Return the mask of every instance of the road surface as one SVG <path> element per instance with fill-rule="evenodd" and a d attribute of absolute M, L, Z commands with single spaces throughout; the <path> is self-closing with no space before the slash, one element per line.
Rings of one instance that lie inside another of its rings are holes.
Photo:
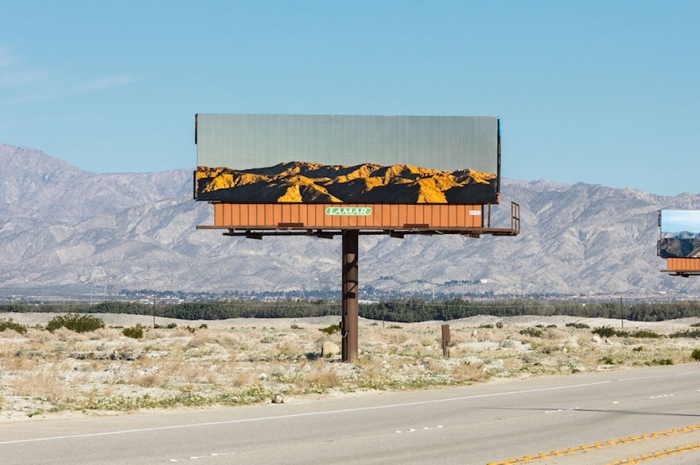
<path fill-rule="evenodd" d="M 700 464 L 700 364 L 692 364 L 516 381 L 495 382 L 464 387 L 415 392 L 386 393 L 290 403 L 181 412 L 163 412 L 74 420 L 26 422 L 0 425 L 0 462 L 4 465 L 48 464 L 62 465 L 198 463 L 202 465 L 313 464 L 485 464 L 518 463 L 557 465 L 632 464 L 645 454 L 657 464 Z"/>

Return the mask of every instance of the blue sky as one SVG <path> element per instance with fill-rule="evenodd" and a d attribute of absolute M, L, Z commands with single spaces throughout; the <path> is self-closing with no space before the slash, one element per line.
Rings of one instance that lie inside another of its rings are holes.
<path fill-rule="evenodd" d="M 142 172 L 195 167 L 194 113 L 259 113 L 425 115 L 500 115 L 503 141 L 502 173 L 506 177 L 524 180 L 544 179 L 565 183 L 581 182 L 642 189 L 657 194 L 700 193 L 700 131 L 700 62 L 699 1 L 380 1 L 175 1 L 63 1 L 3 0 L 0 13 L 0 143 L 35 148 L 91 172 Z"/>
<path fill-rule="evenodd" d="M 692 210 L 662 210 L 662 218 L 661 231 L 671 233 L 685 232 L 700 233 L 700 211 Z"/>

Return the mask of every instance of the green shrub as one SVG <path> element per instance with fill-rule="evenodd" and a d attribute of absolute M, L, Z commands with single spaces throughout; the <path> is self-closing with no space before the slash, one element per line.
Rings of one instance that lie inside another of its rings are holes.
<path fill-rule="evenodd" d="M 139 339 L 143 337 L 143 328 L 140 326 L 135 326 L 137 327 L 125 328 L 123 329 L 122 334 L 128 337 L 135 339 Z"/>
<path fill-rule="evenodd" d="M 323 332 L 329 335 L 335 334 L 336 333 L 340 331 L 340 325 L 338 324 L 334 324 L 324 328 L 319 328 L 319 331 Z"/>
<path fill-rule="evenodd" d="M 519 331 L 519 334 L 524 335 L 526 335 L 532 337 L 536 337 L 541 338 L 543 333 L 539 330 L 534 328 L 526 328 L 524 329 Z"/>
<path fill-rule="evenodd" d="M 647 362 L 647 365 L 673 365 L 673 361 L 669 359 L 655 359 L 650 362 Z"/>
<path fill-rule="evenodd" d="M 671 338 L 693 338 L 697 339 L 700 338 L 700 330 L 695 329 L 697 330 L 686 330 L 673 333 L 668 336 Z"/>
<path fill-rule="evenodd" d="M 500 328 L 499 329 L 503 328 L 503 323 L 499 321 L 499 322 L 496 323 L 496 328 Z"/>
<path fill-rule="evenodd" d="M 611 365 L 615 364 L 611 356 L 605 356 L 599 360 L 600 362 L 607 365 Z"/>
<path fill-rule="evenodd" d="M 584 323 L 568 323 L 564 326 L 568 327 L 572 327 L 578 329 L 588 329 L 591 327 L 590 326 Z"/>
<path fill-rule="evenodd" d="M 23 325 L 16 323 L 11 319 L 7 320 L 0 320 L 0 332 L 7 330 L 13 330 L 20 334 L 24 334 L 27 332 L 27 328 Z"/>
<path fill-rule="evenodd" d="M 693 350 L 690 357 L 697 361 L 700 361 L 700 349 L 697 349 L 697 348 Z"/>
<path fill-rule="evenodd" d="M 59 328 L 64 327 L 72 331 L 80 333 L 92 331 L 99 329 L 104 328 L 105 324 L 100 318 L 85 314 L 81 315 L 73 313 L 71 314 L 57 316 L 50 320 L 46 327 L 48 331 L 52 332 Z"/>
<path fill-rule="evenodd" d="M 661 335 L 649 330 L 639 330 L 630 334 L 631 337 L 638 338 L 659 338 L 662 336 Z"/>
<path fill-rule="evenodd" d="M 611 336 L 625 337 L 629 336 L 629 333 L 625 331 L 619 331 L 612 328 L 613 327 L 606 326 L 602 327 L 598 327 L 591 331 L 593 334 L 597 334 L 601 337 L 613 337 Z"/>
<path fill-rule="evenodd" d="M 491 324 L 482 324 L 484 325 L 480 325 L 479 328 L 488 329 L 492 329 L 494 326 Z"/>

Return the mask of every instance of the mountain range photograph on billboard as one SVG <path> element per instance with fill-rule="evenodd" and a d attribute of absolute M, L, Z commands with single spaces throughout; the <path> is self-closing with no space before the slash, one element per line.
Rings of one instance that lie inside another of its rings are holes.
<path fill-rule="evenodd" d="M 478 205 L 499 203 L 500 186 L 500 123 L 498 117 L 433 116 L 261 115 L 224 114 L 197 114 L 195 121 L 195 142 L 197 146 L 196 199 L 201 201 L 237 203 L 388 204 L 433 204 Z"/>
<path fill-rule="evenodd" d="M 661 258 L 700 258 L 700 211 L 696 210 L 661 210 L 660 215 L 661 238 L 659 242 L 658 253 Z"/>

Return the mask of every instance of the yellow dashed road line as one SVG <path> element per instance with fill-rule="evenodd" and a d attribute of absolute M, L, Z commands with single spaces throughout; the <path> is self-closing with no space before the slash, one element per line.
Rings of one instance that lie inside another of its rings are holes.
<path fill-rule="evenodd" d="M 643 454 L 637 457 L 633 457 L 621 460 L 617 460 L 604 465 L 631 465 L 667 457 L 681 453 L 700 450 L 700 443 L 688 445 L 647 454 Z"/>
<path fill-rule="evenodd" d="M 532 462 L 532 461 L 557 457 L 617 445 L 645 440 L 700 430 L 700 424 L 690 426 L 636 436 L 596 443 L 591 445 L 585 445 L 559 450 L 555 450 L 534 455 L 530 455 L 519 458 L 512 458 L 505 461 L 497 462 L 490 462 L 486 465 L 508 465 Z M 700 450 L 700 443 L 696 444 L 688 445 L 666 450 L 615 461 L 605 465 L 630 465 L 658 459 L 681 453 Z"/>

